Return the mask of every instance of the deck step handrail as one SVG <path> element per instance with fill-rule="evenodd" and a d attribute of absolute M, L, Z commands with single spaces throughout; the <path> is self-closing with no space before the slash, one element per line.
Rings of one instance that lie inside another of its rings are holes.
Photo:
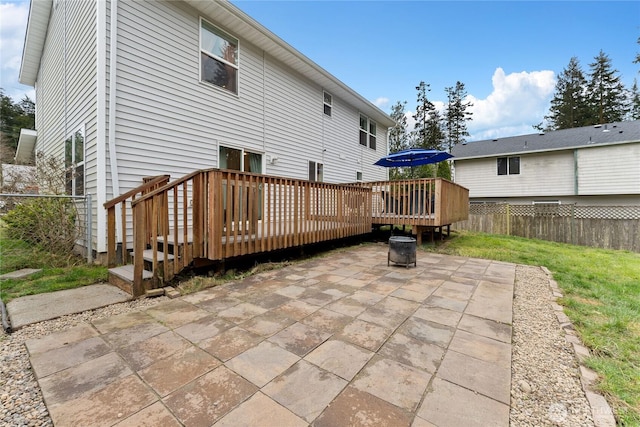
<path fill-rule="evenodd" d="M 152 177 L 144 177 L 142 184 L 104 203 L 104 207 L 107 211 L 107 263 L 109 267 L 126 263 L 127 245 L 127 218 L 129 218 L 127 204 L 129 200 L 129 207 L 138 195 L 143 195 L 169 182 L 170 176 L 165 174 Z M 117 259 L 116 212 L 118 206 L 120 206 L 121 218 L 121 255 L 120 260 Z"/>

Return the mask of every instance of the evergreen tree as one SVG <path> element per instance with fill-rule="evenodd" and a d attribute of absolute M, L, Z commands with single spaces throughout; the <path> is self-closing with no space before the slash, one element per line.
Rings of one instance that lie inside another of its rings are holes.
<path fill-rule="evenodd" d="M 405 109 L 406 101 L 398 102 L 392 106 L 390 117 L 395 121 L 396 125 L 389 130 L 389 153 L 394 153 L 409 148 L 409 140 L 407 130 L 407 122 Z M 404 175 L 401 168 L 390 168 L 390 180 L 403 179 Z"/>
<path fill-rule="evenodd" d="M 35 125 L 35 104 L 27 95 L 18 103 L 13 102 L 12 98 L 6 95 L 0 87 L 0 133 L 3 157 L 2 161 L 6 163 L 11 161 L 17 147 L 21 128 L 34 129 Z"/>
<path fill-rule="evenodd" d="M 427 92 L 430 91 L 430 85 L 422 81 L 415 89 L 418 91 L 416 112 L 413 117 L 415 121 L 413 143 L 416 148 L 434 149 L 438 150 L 441 149 L 444 136 L 442 129 L 442 119 L 434 104 L 428 99 Z"/>
<path fill-rule="evenodd" d="M 638 86 L 637 79 L 635 79 L 629 95 L 630 102 L 629 115 L 630 120 L 640 120 L 640 92 Z"/>
<path fill-rule="evenodd" d="M 448 98 L 448 103 L 446 108 L 445 117 L 446 140 L 447 142 L 449 153 L 455 145 L 466 141 L 465 137 L 469 135 L 466 124 L 467 121 L 471 120 L 472 113 L 465 110 L 474 105 L 470 102 L 463 102 L 466 95 L 465 85 L 458 80 L 455 86 L 445 88 Z"/>
<path fill-rule="evenodd" d="M 555 88 L 555 92 L 551 102 L 549 114 L 545 118 L 549 123 L 547 130 L 557 130 L 584 126 L 590 124 L 592 118 L 587 104 L 585 95 L 586 79 L 577 58 L 572 56 L 568 65 L 559 76 Z"/>
<path fill-rule="evenodd" d="M 593 116 L 593 122 L 587 124 L 600 124 L 619 121 L 622 121 L 628 111 L 628 104 L 626 91 L 619 75 L 616 75 L 618 70 L 613 69 L 610 58 L 601 50 L 594 62 L 590 64 L 590 79 L 587 86 L 587 100 Z"/>

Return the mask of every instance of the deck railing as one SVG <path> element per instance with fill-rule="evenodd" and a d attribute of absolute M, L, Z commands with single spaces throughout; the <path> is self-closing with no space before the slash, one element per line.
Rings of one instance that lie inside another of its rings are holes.
<path fill-rule="evenodd" d="M 392 181 L 382 181 L 361 183 L 360 185 L 371 189 L 372 205 L 372 223 L 377 224 L 398 224 L 417 225 L 431 227 L 439 227 L 450 224 L 468 216 L 468 190 L 462 186 L 441 178 L 421 178 Z"/>
<path fill-rule="evenodd" d="M 145 263 L 151 264 L 154 280 L 168 281 L 196 259 L 222 260 L 233 257 L 275 250 L 368 233 L 374 224 L 405 224 L 415 226 L 418 232 L 426 227 L 440 227 L 468 218 L 468 190 L 452 182 L 439 178 L 416 179 L 348 184 L 331 184 L 227 170 L 212 169 L 196 171 L 169 183 L 168 176 L 150 178 L 142 185 L 105 204 L 108 212 L 108 264 L 127 263 L 128 239 L 131 243 L 134 262 L 134 289 L 140 294 Z M 116 258 L 116 209 L 120 204 L 122 258 Z"/>
<path fill-rule="evenodd" d="M 119 264 L 123 264 L 127 262 L 127 234 L 132 216 L 131 203 L 137 198 L 165 185 L 169 182 L 170 175 L 161 175 L 154 177 L 147 177 L 143 178 L 143 184 L 105 203 L 104 206 L 107 211 L 107 262 L 109 267 Z M 118 258 L 116 241 L 117 239 L 117 211 L 120 210 L 120 236 L 121 245 L 120 258 Z"/>
<path fill-rule="evenodd" d="M 195 172 L 152 191 L 132 201 L 134 224 L 134 280 L 141 280 L 144 264 L 142 253 L 149 250 L 154 274 L 168 281 L 195 258 L 215 260 L 308 244 L 366 233 L 371 230 L 371 206 L 370 189 L 359 186 L 331 184 L 233 171 L 212 169 Z M 169 244 L 174 247 L 172 255 L 166 248 Z M 162 271 L 158 271 L 159 261 L 163 261 Z M 159 255 L 161 246 L 166 247 Z"/>

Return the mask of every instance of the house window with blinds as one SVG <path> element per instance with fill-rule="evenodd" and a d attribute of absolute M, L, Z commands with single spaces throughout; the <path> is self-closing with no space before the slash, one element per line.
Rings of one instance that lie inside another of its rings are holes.
<path fill-rule="evenodd" d="M 212 84 L 235 94 L 238 94 L 238 73 L 239 69 L 238 58 L 239 57 L 238 40 L 201 18 L 200 33 L 200 57 L 201 81 Z"/>

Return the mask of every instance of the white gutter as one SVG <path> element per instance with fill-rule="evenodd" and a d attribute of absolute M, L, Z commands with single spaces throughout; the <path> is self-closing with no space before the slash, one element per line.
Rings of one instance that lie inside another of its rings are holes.
<path fill-rule="evenodd" d="M 117 42 L 117 0 L 111 0 L 110 20 L 110 58 L 109 69 L 110 73 L 109 78 L 109 112 L 108 135 L 109 158 L 110 162 L 112 191 L 112 197 L 116 197 L 120 195 L 119 180 L 116 147 L 116 102 Z M 121 232 L 121 215 L 116 215 L 116 239 L 122 239 Z"/>

